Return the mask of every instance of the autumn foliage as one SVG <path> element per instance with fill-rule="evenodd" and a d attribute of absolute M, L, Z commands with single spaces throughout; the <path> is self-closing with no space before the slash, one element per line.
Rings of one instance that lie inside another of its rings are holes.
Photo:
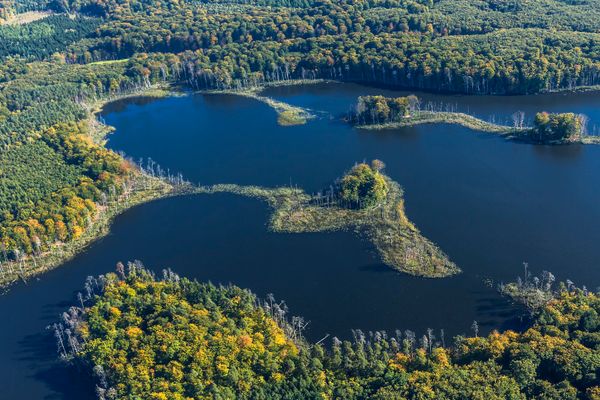
<path fill-rule="evenodd" d="M 359 330 L 354 331 L 354 341 L 340 341 L 334 338 L 330 345 L 310 344 L 303 339 L 291 340 L 285 336 L 285 326 L 275 322 L 267 302 L 260 302 L 248 291 L 232 286 L 217 286 L 190 281 L 167 271 L 163 280 L 157 280 L 146 270 L 130 267 L 130 273 L 119 278 L 114 273 L 88 282 L 85 287 L 100 286 L 100 292 L 88 297 L 84 311 L 73 307 L 64 319 L 76 334 L 68 336 L 75 349 L 73 357 L 92 368 L 99 381 L 98 393 L 101 399 L 132 398 L 157 399 L 412 399 L 596 399 L 599 392 L 600 344 L 600 296 L 577 289 L 565 290 L 535 315 L 529 328 L 522 332 L 493 332 L 484 337 L 456 337 L 453 346 L 445 347 L 431 330 L 420 339 L 410 331 L 389 335 L 383 332 L 365 334 Z"/>

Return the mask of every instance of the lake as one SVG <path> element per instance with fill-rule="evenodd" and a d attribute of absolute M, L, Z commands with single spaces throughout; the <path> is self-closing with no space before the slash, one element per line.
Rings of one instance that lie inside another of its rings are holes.
<path fill-rule="evenodd" d="M 202 184 L 231 183 L 273 186 L 294 184 L 311 192 L 318 192 L 355 163 L 376 158 L 385 161 L 387 174 L 404 186 L 407 214 L 424 235 L 436 243 L 464 270 L 459 276 L 443 279 L 421 279 L 395 272 L 381 263 L 371 245 L 350 232 L 310 234 L 279 234 L 266 231 L 269 212 L 266 205 L 256 200 L 224 194 L 163 199 L 131 209 L 116 219 L 109 236 L 94 243 L 88 250 L 63 266 L 23 285 L 17 285 L 0 299 L 0 315 L 5 316 L 5 329 L 0 331 L 0 391 L 3 399 L 94 399 L 93 384 L 84 374 L 56 362 L 56 347 L 50 331 L 45 330 L 74 300 L 86 277 L 112 271 L 116 262 L 138 259 L 154 270 L 169 267 L 183 276 L 247 287 L 262 297 L 269 293 L 287 302 L 292 313 L 310 321 L 306 335 L 316 341 L 328 333 L 343 338 L 351 337 L 351 329 L 376 330 L 412 329 L 421 335 L 427 328 L 444 329 L 446 337 L 469 332 L 472 322 L 477 319 L 482 331 L 519 327 L 519 311 L 485 282 L 511 281 L 522 272 L 524 260 L 536 274 L 547 269 L 559 277 L 593 289 L 600 284 L 600 206 L 600 178 L 600 147 L 572 145 L 556 147 L 514 143 L 495 136 L 449 125 L 429 125 L 376 132 L 356 130 L 339 120 L 360 94 L 402 95 L 406 93 L 348 84 L 323 84 L 309 86 L 272 88 L 266 92 L 271 97 L 312 109 L 317 117 L 304 126 L 279 127 L 273 110 L 258 101 L 229 95 L 194 95 L 156 100 L 132 99 L 109 104 L 102 115 L 107 123 L 117 128 L 107 145 L 135 159 L 148 157 L 193 182 Z M 588 93 L 506 97 L 476 97 L 421 94 L 423 101 L 501 122 L 520 109 L 530 118 L 539 110 L 585 112 L 590 118 L 590 125 L 600 124 L 600 93 Z"/>

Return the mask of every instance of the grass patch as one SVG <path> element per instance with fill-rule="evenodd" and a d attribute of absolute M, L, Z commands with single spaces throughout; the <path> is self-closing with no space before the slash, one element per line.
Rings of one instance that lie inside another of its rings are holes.
<path fill-rule="evenodd" d="M 281 126 L 288 126 L 301 125 L 306 124 L 307 120 L 303 114 L 295 110 L 286 110 L 278 113 L 277 123 Z"/>
<path fill-rule="evenodd" d="M 361 129 L 379 130 L 384 129 L 392 129 L 402 127 L 408 127 L 422 124 L 437 123 L 457 124 L 474 130 L 503 135 L 509 135 L 516 134 L 527 129 L 517 129 L 512 127 L 490 123 L 470 115 L 464 113 L 452 112 L 434 112 L 426 111 L 417 113 L 400 121 L 378 124 L 358 125 L 357 127 Z"/>
<path fill-rule="evenodd" d="M 0 21 L 0 25 L 22 25 L 26 24 L 43 19 L 54 14 L 50 11 L 30 11 L 27 12 L 11 15 L 4 21 Z"/>
<path fill-rule="evenodd" d="M 110 65 L 114 64 L 125 63 L 129 61 L 129 58 L 125 58 L 127 59 L 109 60 L 99 61 L 88 63 L 88 65 Z"/>

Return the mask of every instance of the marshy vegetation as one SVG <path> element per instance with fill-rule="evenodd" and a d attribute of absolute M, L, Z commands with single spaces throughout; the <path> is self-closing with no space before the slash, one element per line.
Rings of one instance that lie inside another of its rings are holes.
<path fill-rule="evenodd" d="M 268 203 L 273 211 L 269 224 L 270 229 L 276 232 L 288 232 L 292 233 L 352 230 L 362 235 L 372 242 L 384 263 L 395 269 L 412 275 L 435 278 L 450 276 L 460 272 L 459 268 L 433 243 L 422 235 L 405 214 L 402 187 L 381 172 L 384 166 L 382 162 L 376 160 L 370 165 L 363 163 L 356 165 L 343 177 L 322 192 L 315 194 L 308 194 L 302 190 L 294 187 L 283 187 L 271 189 L 253 186 L 225 185 L 217 185 L 197 188 L 196 193 L 230 193 L 262 199 Z"/>
<path fill-rule="evenodd" d="M 249 87 L 223 90 L 206 90 L 202 93 L 215 94 L 228 94 L 237 95 L 250 98 L 264 103 L 277 112 L 277 123 L 281 126 L 289 126 L 302 125 L 306 124 L 308 120 L 315 117 L 308 109 L 296 106 L 265 96 L 261 95 L 261 92 L 268 87 L 310 84 L 320 83 L 324 80 L 312 79 L 298 79 L 294 80 L 287 80 L 283 82 L 277 82 L 265 83 L 258 85 Z"/>

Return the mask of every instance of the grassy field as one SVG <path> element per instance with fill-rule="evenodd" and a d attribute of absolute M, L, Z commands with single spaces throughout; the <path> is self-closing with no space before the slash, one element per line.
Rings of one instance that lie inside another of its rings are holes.
<path fill-rule="evenodd" d="M 0 25 L 21 25 L 33 22 L 47 17 L 53 14 L 51 11 L 31 11 L 12 15 L 5 21 L 0 21 Z"/>
<path fill-rule="evenodd" d="M 127 59 L 112 60 L 108 60 L 92 62 L 87 65 L 110 65 L 114 64 L 125 63 L 129 61 L 129 58 L 125 58 Z"/>

